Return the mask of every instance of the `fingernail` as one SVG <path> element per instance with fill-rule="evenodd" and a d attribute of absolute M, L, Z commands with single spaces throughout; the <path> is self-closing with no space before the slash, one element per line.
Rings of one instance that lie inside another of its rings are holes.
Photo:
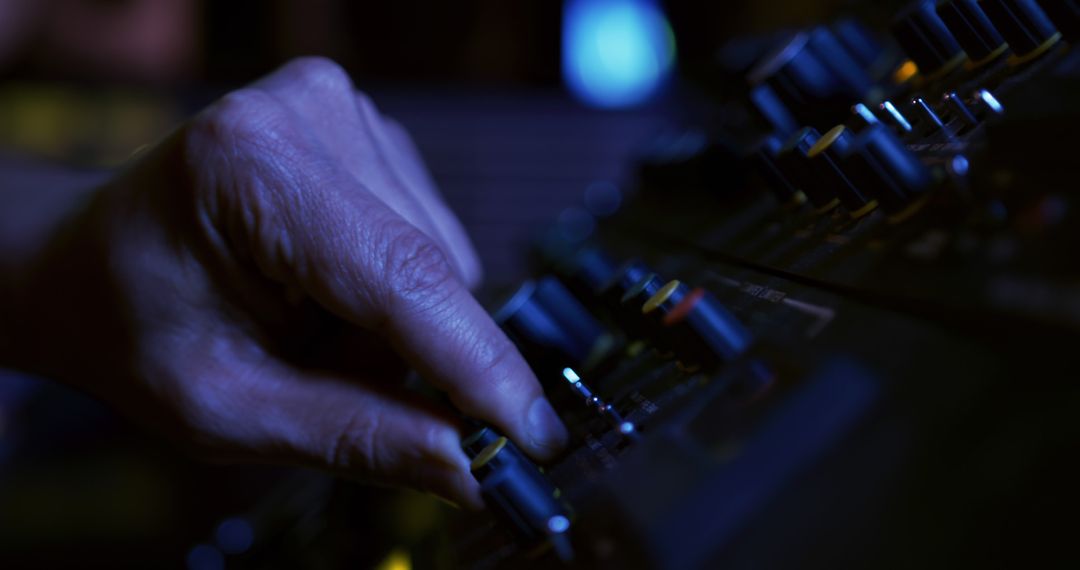
<path fill-rule="evenodd" d="M 536 399 L 531 405 L 528 411 L 528 430 L 532 445 L 536 448 L 544 448 L 540 451 L 554 452 L 563 448 L 567 442 L 568 436 L 566 429 L 546 398 L 541 397 Z"/>

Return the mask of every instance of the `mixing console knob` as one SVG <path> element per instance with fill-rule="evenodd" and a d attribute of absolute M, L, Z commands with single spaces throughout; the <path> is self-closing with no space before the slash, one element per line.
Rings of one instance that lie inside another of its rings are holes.
<path fill-rule="evenodd" d="M 1016 65 L 1028 62 L 1047 52 L 1060 40 L 1061 36 L 1047 15 L 1034 0 L 984 0 L 982 4 L 983 9 L 1008 43 L 1013 53 L 1009 60 L 1009 64 Z"/>
<path fill-rule="evenodd" d="M 966 56 L 955 38 L 936 13 L 934 0 L 919 0 L 905 11 L 900 14 L 891 27 L 894 37 L 915 64 L 925 79 L 932 80 L 948 74 L 962 64 Z"/>
<path fill-rule="evenodd" d="M 950 0 L 937 5 L 937 13 L 952 33 L 971 61 L 971 67 L 978 67 L 995 60 L 1008 50 L 1008 45 L 986 15 L 977 0 Z"/>
<path fill-rule="evenodd" d="M 643 314 L 659 323 L 672 348 L 682 362 L 712 366 L 731 361 L 747 350 L 751 343 L 751 335 L 737 318 L 726 309 L 708 292 L 700 288 L 693 289 L 676 280 L 667 283 L 645 302 L 641 309 Z"/>
<path fill-rule="evenodd" d="M 601 289 L 601 298 L 616 322 L 629 337 L 639 339 L 647 338 L 651 332 L 637 308 L 663 284 L 660 278 L 645 264 L 637 260 L 633 260 L 623 265 L 616 273 L 613 279 Z"/>
<path fill-rule="evenodd" d="M 779 163 L 778 159 L 783 148 L 783 141 L 775 134 L 765 138 L 754 155 L 759 171 L 776 197 L 779 203 L 783 206 L 793 208 L 805 203 L 806 196 L 784 170 Z"/>
<path fill-rule="evenodd" d="M 760 60 L 747 75 L 751 88 L 751 100 L 762 115 L 777 131 L 786 134 L 793 131 L 800 124 L 813 124 L 817 119 L 850 105 L 850 101 L 862 99 L 871 89 L 872 83 L 863 68 L 832 32 L 821 27 L 796 34 Z"/>
<path fill-rule="evenodd" d="M 845 18 L 834 23 L 830 28 L 835 36 L 873 81 L 880 79 L 892 71 L 895 63 L 895 54 L 884 48 L 872 32 L 857 20 L 850 18 Z"/>
<path fill-rule="evenodd" d="M 815 171 L 808 154 L 821 137 L 818 131 L 810 127 L 806 127 L 792 135 L 781 150 L 777 157 L 778 165 L 791 181 L 796 182 L 817 213 L 824 213 L 830 211 L 840 203 L 833 188 L 826 184 L 822 184 Z"/>
<path fill-rule="evenodd" d="M 571 546 L 566 534 L 571 524 L 568 511 L 556 497 L 558 492 L 550 481 L 511 441 L 488 428 L 483 428 L 464 440 L 461 445 L 471 460 L 471 472 L 480 485 L 482 495 L 487 506 L 518 538 L 526 543 L 534 543 L 547 539 L 562 559 L 569 559 Z"/>
<path fill-rule="evenodd" d="M 613 276 L 618 270 L 618 264 L 600 249 L 593 247 L 587 247 L 568 255 L 561 260 L 553 260 L 556 271 L 565 279 L 569 289 L 580 299 L 586 303 L 594 299 L 602 287 L 611 280 Z"/>
<path fill-rule="evenodd" d="M 853 150 L 848 156 L 847 161 L 853 177 L 865 185 L 893 221 L 903 220 L 919 209 L 932 180 L 929 172 L 916 155 L 912 154 L 893 132 L 882 125 L 876 125 L 859 134 L 853 144 Z"/>
<path fill-rule="evenodd" d="M 1042 0 L 1040 4 L 1051 20 L 1063 34 L 1066 39 L 1073 42 L 1080 38 L 1080 1 L 1076 0 Z"/>
<path fill-rule="evenodd" d="M 861 217 L 877 207 L 877 202 L 866 195 L 844 169 L 844 157 L 852 151 L 854 135 L 844 125 L 839 125 L 822 136 L 807 153 L 816 174 L 814 184 L 821 185 L 832 189 L 853 218 Z"/>
<path fill-rule="evenodd" d="M 541 365 L 561 370 L 563 366 L 572 365 L 587 368 L 602 359 L 611 348 L 613 342 L 602 326 L 558 280 L 552 277 L 547 277 L 535 282 L 527 282 L 492 316 L 534 366 Z M 536 370 L 539 376 L 551 370 Z"/>

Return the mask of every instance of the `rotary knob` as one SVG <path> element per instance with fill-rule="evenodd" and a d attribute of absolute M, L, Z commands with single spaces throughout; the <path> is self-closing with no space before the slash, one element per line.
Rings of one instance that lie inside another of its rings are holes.
<path fill-rule="evenodd" d="M 919 0 L 898 16 L 891 26 L 891 30 L 897 41 L 915 64 L 924 78 L 928 80 L 933 80 L 948 74 L 962 64 L 966 57 L 964 52 L 955 38 L 938 15 L 933 0 Z"/>
<path fill-rule="evenodd" d="M 897 57 L 895 51 L 888 49 L 858 20 L 851 18 L 844 18 L 834 23 L 830 29 L 836 37 L 871 79 L 875 83 L 887 76 L 895 66 Z"/>
<path fill-rule="evenodd" d="M 807 154 L 816 174 L 814 184 L 821 185 L 832 189 L 836 194 L 839 201 L 848 211 L 853 218 L 858 218 L 867 214 L 877 207 L 878 203 L 864 191 L 845 169 L 845 157 L 853 151 L 855 135 L 843 125 L 838 125 L 821 137 L 809 150 Z"/>
<path fill-rule="evenodd" d="M 792 36 L 756 63 L 747 76 L 751 89 L 750 98 L 755 107 L 776 131 L 786 134 L 795 130 L 799 124 L 816 124 L 824 117 L 837 116 L 854 100 L 860 100 L 871 90 L 872 82 L 861 64 L 835 35 L 827 28 L 819 27 Z"/>
<path fill-rule="evenodd" d="M 1047 15 L 1034 0 L 984 0 L 982 6 L 985 12 L 1007 42 L 1013 53 L 1008 60 L 1011 65 L 1019 65 L 1034 60 L 1054 47 L 1062 37 Z"/>
<path fill-rule="evenodd" d="M 713 366 L 732 361 L 748 349 L 752 341 L 751 335 L 741 322 L 710 293 L 702 288 L 692 288 L 675 279 L 665 284 L 641 306 L 641 313 L 659 325 L 660 334 L 666 337 L 666 343 L 674 350 L 680 361 L 693 365 Z"/>
<path fill-rule="evenodd" d="M 816 213 L 821 214 L 828 212 L 837 206 L 839 202 L 834 188 L 820 180 L 808 154 L 821 137 L 818 131 L 810 127 L 804 127 L 790 137 L 778 154 L 776 160 L 779 167 L 786 175 L 788 180 L 792 181 L 802 192 L 814 208 Z"/>
<path fill-rule="evenodd" d="M 807 201 L 806 196 L 784 170 L 781 165 L 779 159 L 783 150 L 783 142 L 779 136 L 774 134 L 764 138 L 753 155 L 760 174 L 780 204 L 787 208 L 795 208 Z"/>
<path fill-rule="evenodd" d="M 629 337 L 635 339 L 646 339 L 650 333 L 649 327 L 637 309 L 645 300 L 659 289 L 663 282 L 651 268 L 639 260 L 631 260 L 622 266 L 608 283 L 600 289 L 600 296 L 603 304 L 619 327 Z"/>
<path fill-rule="evenodd" d="M 571 545 L 566 534 L 571 524 L 569 512 L 557 497 L 559 493 L 550 480 L 513 443 L 490 428 L 484 427 L 461 442 L 463 449 L 471 459 L 470 470 L 479 484 L 486 505 L 523 543 L 530 544 L 548 540 L 562 559 L 570 559 Z"/>
<path fill-rule="evenodd" d="M 535 367 L 548 367 L 552 369 L 533 370 L 542 377 L 569 365 L 588 369 L 601 361 L 613 348 L 614 340 L 580 302 L 555 277 L 546 277 L 536 281 L 525 282 L 494 314 L 493 318 L 516 344 L 526 358 Z"/>
<path fill-rule="evenodd" d="M 853 178 L 867 189 L 890 217 L 890 221 L 898 222 L 911 216 L 921 207 L 932 182 L 932 178 L 927 168 L 900 140 L 890 129 L 879 123 L 864 130 L 852 142 L 852 150 L 847 156 L 846 162 Z"/>
<path fill-rule="evenodd" d="M 978 0 L 950 0 L 937 5 L 937 13 L 966 53 L 973 68 L 982 66 L 995 60 L 1008 51 L 1008 45 L 980 6 Z"/>
<path fill-rule="evenodd" d="M 1067 40 L 1074 42 L 1080 38 L 1080 1 L 1076 0 L 1042 0 L 1040 4 L 1053 23 L 1057 26 Z"/>

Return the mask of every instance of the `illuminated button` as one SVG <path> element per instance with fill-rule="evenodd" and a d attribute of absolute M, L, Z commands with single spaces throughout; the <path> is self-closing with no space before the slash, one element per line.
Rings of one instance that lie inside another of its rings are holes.
<path fill-rule="evenodd" d="M 869 126 L 879 122 L 878 118 L 869 107 L 862 103 L 858 103 L 852 107 L 852 123 L 851 130 L 858 132 Z"/>
<path fill-rule="evenodd" d="M 919 71 L 917 65 L 910 59 L 905 61 L 899 66 L 898 66 L 893 75 L 893 80 L 897 85 L 901 85 L 909 81 L 917 75 Z"/>
<path fill-rule="evenodd" d="M 972 105 L 975 115 L 980 119 L 985 119 L 988 117 L 1001 115 L 1004 111 L 1003 107 L 996 97 L 988 90 L 984 89 L 980 89 L 974 93 Z"/>
<path fill-rule="evenodd" d="M 912 132 L 912 126 L 905 116 L 901 113 L 891 101 L 886 101 L 880 104 L 879 108 L 883 111 L 883 115 L 886 119 L 886 121 L 902 134 L 906 134 Z"/>

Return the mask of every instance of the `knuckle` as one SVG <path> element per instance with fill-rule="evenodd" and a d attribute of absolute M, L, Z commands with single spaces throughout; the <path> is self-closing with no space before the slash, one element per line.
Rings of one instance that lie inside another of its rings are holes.
<path fill-rule="evenodd" d="M 377 412 L 369 412 L 357 412 L 347 418 L 330 448 L 327 460 L 332 467 L 342 470 L 354 471 L 358 470 L 372 474 L 382 472 L 386 466 L 381 447 L 381 421 Z"/>
<path fill-rule="evenodd" d="M 287 66 L 288 72 L 294 76 L 301 84 L 311 87 L 324 88 L 334 92 L 353 92 L 352 82 L 347 72 L 338 64 L 329 58 L 318 56 L 309 56 L 292 60 Z"/>
<path fill-rule="evenodd" d="M 218 147 L 227 146 L 236 146 L 241 143 L 254 143 L 275 138 L 274 133 L 280 129 L 284 115 L 280 106 L 269 94 L 253 88 L 244 88 L 231 92 L 224 96 L 195 120 L 189 133 L 196 144 L 204 144 L 208 142 Z"/>
<path fill-rule="evenodd" d="M 391 302 L 403 302 L 407 305 L 423 309 L 440 302 L 453 293 L 454 273 L 446 254 L 436 242 L 420 230 L 402 220 L 395 222 L 383 232 L 384 248 L 384 283 L 388 284 Z"/>

